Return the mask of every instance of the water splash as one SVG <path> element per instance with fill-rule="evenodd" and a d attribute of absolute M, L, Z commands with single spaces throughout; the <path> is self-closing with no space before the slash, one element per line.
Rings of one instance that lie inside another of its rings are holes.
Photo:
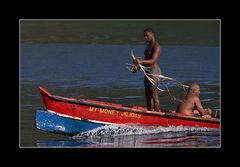
<path fill-rule="evenodd" d="M 217 132 L 220 130 L 209 128 L 200 127 L 196 127 L 176 126 L 178 127 L 171 126 L 167 127 L 157 126 L 141 126 L 121 125 L 116 125 L 118 126 L 112 125 L 105 125 L 105 126 L 93 129 L 93 130 L 88 131 L 80 133 L 72 137 L 74 139 L 90 138 L 107 137 L 127 136 L 136 135 L 146 135 L 161 134 L 171 132 L 192 132 L 196 133 L 213 132 Z"/>

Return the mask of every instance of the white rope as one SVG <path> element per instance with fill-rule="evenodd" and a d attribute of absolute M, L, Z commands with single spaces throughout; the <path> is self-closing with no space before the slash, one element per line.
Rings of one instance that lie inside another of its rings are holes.
<path fill-rule="evenodd" d="M 157 81 L 161 81 L 166 88 L 166 90 L 160 89 L 162 88 L 157 87 L 158 90 L 164 92 L 167 90 L 168 93 L 172 99 L 178 101 L 182 102 L 182 100 L 178 99 L 171 94 L 168 87 L 162 82 L 165 80 L 170 80 L 176 82 L 183 87 L 183 88 L 186 94 L 186 89 L 184 89 L 189 87 L 188 85 L 184 85 L 180 82 L 170 77 L 165 76 L 163 75 L 151 74 L 150 70 L 148 69 L 152 67 L 146 67 L 140 64 L 139 63 L 137 67 L 135 64 L 128 64 L 127 62 L 127 65 L 132 67 L 136 67 L 137 70 L 138 68 L 138 67 L 142 70 L 147 79 L 155 86 L 154 80 L 149 76 L 153 76 L 159 80 Z M 136 60 L 136 58 L 133 53 L 133 51 L 131 48 L 131 56 L 133 60 Z M 126 68 L 130 71 L 133 71 L 128 67 Z"/>
<path fill-rule="evenodd" d="M 218 110 L 215 110 L 215 117 L 217 117 Z"/>

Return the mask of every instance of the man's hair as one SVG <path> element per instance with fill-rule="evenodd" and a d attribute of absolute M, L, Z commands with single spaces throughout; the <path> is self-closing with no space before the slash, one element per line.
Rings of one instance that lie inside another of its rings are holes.
<path fill-rule="evenodd" d="M 195 83 L 191 84 L 188 90 L 188 93 L 192 91 L 195 87 L 199 87 L 200 88 L 199 84 Z"/>
<path fill-rule="evenodd" d="M 145 30 L 144 28 L 144 33 L 149 32 L 154 34 L 154 32 L 152 28 L 146 28 Z"/>

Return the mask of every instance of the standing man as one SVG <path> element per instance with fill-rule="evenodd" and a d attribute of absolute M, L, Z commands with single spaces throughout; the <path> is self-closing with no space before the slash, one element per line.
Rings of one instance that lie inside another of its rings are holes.
<path fill-rule="evenodd" d="M 150 28 L 146 28 L 144 31 L 144 37 L 145 39 L 148 43 L 145 49 L 144 54 L 145 55 L 144 60 L 139 59 L 141 58 L 136 58 L 135 62 L 133 62 L 137 65 L 140 64 L 146 67 L 150 67 L 148 71 L 152 74 L 160 75 L 161 73 L 161 71 L 158 64 L 158 59 L 160 55 L 161 52 L 160 45 L 156 40 L 155 37 L 153 30 Z M 158 93 L 158 88 L 157 90 L 158 84 L 158 80 L 157 78 L 153 76 L 151 77 L 154 81 L 154 86 L 146 77 L 146 75 L 144 79 L 145 92 L 147 105 L 147 109 L 153 111 L 161 112 L 160 105 L 160 103 Z"/>

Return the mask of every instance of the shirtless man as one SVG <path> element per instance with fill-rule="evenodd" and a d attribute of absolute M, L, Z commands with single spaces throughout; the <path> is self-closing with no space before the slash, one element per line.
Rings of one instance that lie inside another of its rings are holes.
<path fill-rule="evenodd" d="M 147 67 L 151 67 L 149 69 L 149 71 L 153 74 L 161 75 L 161 71 L 158 64 L 158 59 L 160 55 L 160 45 L 155 39 L 154 33 L 152 29 L 150 28 L 146 28 L 144 31 L 144 37 L 148 44 L 145 49 L 144 54 L 145 55 L 144 60 L 140 59 L 141 58 L 136 58 L 135 62 L 133 62 L 137 65 L 140 64 Z M 144 80 L 145 92 L 147 105 L 147 109 L 151 111 L 154 111 L 161 112 L 160 107 L 160 103 L 158 95 L 158 88 L 157 90 L 158 84 L 158 79 L 155 77 L 151 77 L 154 81 L 154 86 L 145 76 Z"/>
<path fill-rule="evenodd" d="M 211 117 L 212 111 L 212 110 L 208 108 L 206 109 L 203 108 L 201 104 L 200 97 L 199 99 L 200 91 L 200 86 L 197 84 L 192 84 L 189 89 L 188 92 L 183 99 L 183 100 L 184 101 L 179 103 L 176 111 L 186 115 L 188 115 L 192 116 L 200 114 L 202 116 L 208 118 L 206 117 Z"/>

